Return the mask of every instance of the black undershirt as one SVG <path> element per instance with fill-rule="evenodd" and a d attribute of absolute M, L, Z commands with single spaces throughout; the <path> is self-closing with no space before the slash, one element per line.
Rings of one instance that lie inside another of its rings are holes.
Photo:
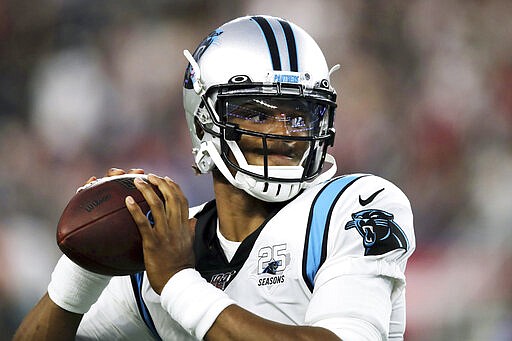
<path fill-rule="evenodd" d="M 242 241 L 231 261 L 228 261 L 221 246 L 217 236 L 217 214 L 216 201 L 212 200 L 205 205 L 202 211 L 195 215 L 196 220 L 197 218 L 194 246 L 194 250 L 196 259 L 196 270 L 200 272 L 201 276 L 211 283 L 217 286 L 220 284 L 223 290 L 236 275 L 247 259 L 260 233 L 268 221 L 278 212 L 280 208 L 273 211 L 258 228 Z M 218 279 L 222 277 L 222 284 L 218 280 L 211 281 L 214 276 Z"/>

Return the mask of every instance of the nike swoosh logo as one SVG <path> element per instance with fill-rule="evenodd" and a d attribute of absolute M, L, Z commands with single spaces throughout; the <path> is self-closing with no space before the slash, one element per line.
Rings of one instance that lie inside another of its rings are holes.
<path fill-rule="evenodd" d="M 375 199 L 378 194 L 384 190 L 384 188 L 382 188 L 374 193 L 366 199 L 362 199 L 360 194 L 359 197 L 359 202 L 361 206 L 365 206 L 369 204 Z"/>

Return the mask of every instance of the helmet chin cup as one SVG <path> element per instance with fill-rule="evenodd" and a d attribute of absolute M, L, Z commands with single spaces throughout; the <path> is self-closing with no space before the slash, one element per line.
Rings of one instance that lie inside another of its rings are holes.
<path fill-rule="evenodd" d="M 267 202 L 282 202 L 292 199 L 299 194 L 301 190 L 319 184 L 332 178 L 336 172 L 337 169 L 334 157 L 327 153 L 325 162 L 331 164 L 330 168 L 310 182 L 274 182 L 257 179 L 241 172 L 237 172 L 234 178 L 234 186 L 242 189 L 247 193 L 254 197 Z M 285 176 L 292 178 L 298 174 L 302 174 L 302 167 L 298 166 L 272 166 L 268 168 L 270 176 L 281 177 Z M 263 167 L 257 166 L 249 166 L 250 170 L 255 173 L 259 173 L 263 172 Z"/>
<path fill-rule="evenodd" d="M 258 199 L 268 202 L 281 202 L 289 200 L 295 197 L 301 189 L 301 183 L 287 183 L 267 182 L 262 180 L 258 180 L 248 175 L 238 171 L 235 176 L 235 181 L 243 186 L 240 186 L 245 192 Z"/>

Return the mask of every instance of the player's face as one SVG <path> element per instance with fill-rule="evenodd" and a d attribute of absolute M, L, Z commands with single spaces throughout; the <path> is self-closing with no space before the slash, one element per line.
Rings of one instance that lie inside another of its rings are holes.
<path fill-rule="evenodd" d="M 325 107 L 299 100 L 260 98 L 241 98 L 228 101 L 227 106 L 227 121 L 236 125 L 243 130 L 270 135 L 277 135 L 283 138 L 265 138 L 243 134 L 238 143 L 249 165 L 264 166 L 264 154 L 268 154 L 268 165 L 273 166 L 295 166 L 300 164 L 309 146 L 310 142 L 294 140 L 293 138 L 313 136 L 318 133 L 319 127 L 325 113 Z M 287 140 L 286 137 L 293 137 Z"/>

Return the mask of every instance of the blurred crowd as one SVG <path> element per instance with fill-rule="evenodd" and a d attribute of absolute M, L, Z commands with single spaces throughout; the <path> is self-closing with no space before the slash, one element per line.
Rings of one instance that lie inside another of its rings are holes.
<path fill-rule="evenodd" d="M 238 0 L 108 1 L 94 0 L 0 0 L 0 331 L 0 340 L 8 340 L 24 315 L 45 292 L 51 271 L 60 254 L 55 242 L 55 229 L 60 213 L 77 188 L 93 175 L 102 176 L 108 167 L 137 168 L 171 177 L 182 186 L 192 206 L 212 198 L 209 175 L 196 176 L 192 168 L 191 146 L 181 101 L 181 84 L 186 63 L 182 49 L 194 50 L 203 37 L 224 22 L 245 14 L 272 14 L 291 20 L 308 30 L 323 49 L 329 64 L 343 66 L 331 79 L 340 96 L 336 122 L 337 138 L 333 152 L 337 160 L 339 173 L 362 172 L 378 174 L 398 184 L 410 198 L 413 207 L 418 247 L 408 266 L 408 328 L 406 340 L 512 340 L 512 51 L 512 1 L 504 0 L 359 1 L 355 0 Z"/>

